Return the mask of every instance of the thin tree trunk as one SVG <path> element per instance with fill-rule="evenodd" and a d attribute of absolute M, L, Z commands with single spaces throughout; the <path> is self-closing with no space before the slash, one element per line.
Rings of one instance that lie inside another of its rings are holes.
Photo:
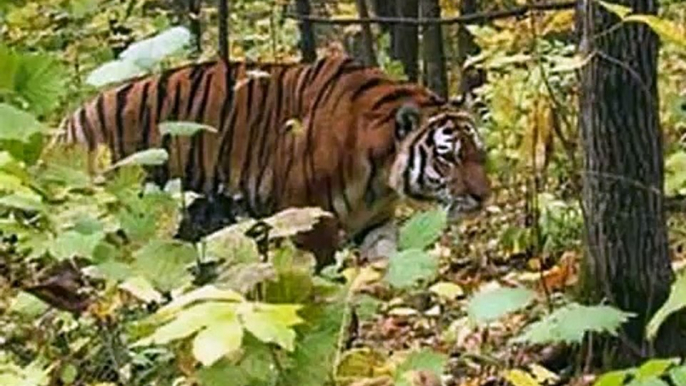
<path fill-rule="evenodd" d="M 199 56 L 202 51 L 202 35 L 201 14 L 202 0 L 188 0 L 188 8 L 189 28 L 193 40 L 192 45 L 193 49 L 192 56 Z"/>
<path fill-rule="evenodd" d="M 366 65 L 373 66 L 377 66 L 376 56 L 373 43 L 373 36 L 370 24 L 364 24 L 361 26 L 362 30 L 362 51 L 363 61 Z M 367 7 L 366 0 L 356 0 L 357 9 L 360 18 L 369 18 L 369 13 Z"/>
<path fill-rule="evenodd" d="M 405 73 L 410 81 L 415 82 L 418 80 L 418 26 L 396 24 L 393 39 L 393 57 L 401 62 L 404 67 Z M 411 18 L 418 18 L 419 5 L 418 0 L 400 0 L 396 2 L 396 15 L 400 17 Z"/>
<path fill-rule="evenodd" d="M 422 43 L 424 67 L 424 81 L 427 86 L 443 98 L 447 98 L 448 94 L 448 84 L 444 50 L 442 29 L 440 25 L 433 25 L 424 27 Z M 440 18 L 441 14 L 441 10 L 439 0 L 421 0 L 421 16 L 424 18 Z"/>
<path fill-rule="evenodd" d="M 219 0 L 219 23 L 218 27 L 219 33 L 219 49 L 218 49 L 220 58 L 227 63 L 228 63 L 230 59 L 229 54 L 229 32 L 228 28 L 229 12 L 229 0 Z"/>
<path fill-rule="evenodd" d="M 619 308 L 637 314 L 624 327 L 625 346 L 621 347 L 619 359 L 635 360 L 639 357 L 626 357 L 628 353 L 644 356 L 650 355 L 650 348 L 644 339 L 645 322 L 667 298 L 674 275 L 670 265 L 663 195 L 664 169 L 663 146 L 658 114 L 657 71 L 658 38 L 649 28 L 639 23 L 628 23 L 608 33 L 609 28 L 615 26 L 619 19 L 599 7 L 594 0 L 580 0 L 577 18 L 577 27 L 580 33 L 580 50 L 583 56 L 593 56 L 581 72 L 580 116 L 579 125 L 584 152 L 584 180 L 583 197 L 587 250 L 581 289 L 593 300 L 606 299 Z M 682 335 L 668 325 L 662 331 L 655 348 L 662 354 L 684 353 L 686 349 Z M 657 0 L 621 0 L 622 4 L 633 8 L 635 12 L 656 14 Z"/>
<path fill-rule="evenodd" d="M 314 62 L 316 59 L 316 42 L 313 27 L 311 22 L 304 20 L 300 21 L 300 45 L 302 56 L 302 61 L 308 63 Z M 311 12 L 311 8 L 309 0 L 297 0 L 296 5 L 297 13 L 302 16 L 308 16 Z"/>
<path fill-rule="evenodd" d="M 464 25 L 458 25 L 457 54 L 457 59 L 460 70 L 460 83 L 458 89 L 458 94 L 465 94 L 469 92 L 474 88 L 480 86 L 485 80 L 485 74 L 483 74 L 483 70 L 471 68 L 472 69 L 464 69 L 464 63 L 469 56 L 478 54 L 480 50 L 479 46 L 475 42 L 473 35 L 467 29 Z M 460 15 L 466 15 L 478 12 L 478 7 L 477 0 L 462 0 L 460 3 Z"/>
<path fill-rule="evenodd" d="M 395 10 L 395 6 L 396 0 L 372 0 L 371 3 L 374 14 L 380 17 L 392 17 L 396 15 Z M 391 36 L 393 36 L 394 32 L 393 26 L 389 24 L 382 23 L 380 26 L 382 33 L 390 32 Z"/>

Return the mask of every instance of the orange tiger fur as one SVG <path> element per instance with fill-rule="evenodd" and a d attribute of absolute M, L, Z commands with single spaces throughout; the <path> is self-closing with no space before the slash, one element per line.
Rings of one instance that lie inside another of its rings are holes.
<path fill-rule="evenodd" d="M 319 263 L 329 262 L 340 242 L 339 230 L 352 238 L 370 227 L 391 223 L 395 206 L 401 197 L 445 201 L 464 193 L 481 202 L 489 193 L 488 180 L 483 169 L 483 153 L 471 117 L 421 86 L 392 80 L 379 69 L 364 67 L 346 56 L 324 57 L 311 64 L 267 64 L 210 62 L 182 67 L 134 80 L 103 92 L 79 108 L 63 121 L 62 141 L 87 143 L 91 150 L 100 142 L 109 145 L 115 161 L 137 151 L 152 147 L 164 147 L 169 153 L 169 163 L 150 172 L 157 183 L 181 176 L 185 188 L 210 195 L 243 196 L 248 213 L 255 217 L 267 216 L 287 207 L 318 206 L 335 214 L 335 220 L 322 222 L 314 231 L 301 237 L 301 245 L 316 253 Z M 190 138 L 161 137 L 156 124 L 171 120 L 196 121 L 215 127 L 219 133 L 202 132 Z M 445 177 L 440 193 L 422 192 L 423 186 L 417 177 L 436 179 L 437 173 Z M 450 162 L 436 158 L 435 140 L 440 138 L 442 149 L 458 143 Z M 408 171 L 421 163 L 432 168 L 430 173 Z M 429 134 L 449 126 L 453 134 Z"/>

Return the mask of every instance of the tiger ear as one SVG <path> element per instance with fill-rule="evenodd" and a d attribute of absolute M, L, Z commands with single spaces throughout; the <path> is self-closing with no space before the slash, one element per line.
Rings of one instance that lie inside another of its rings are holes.
<path fill-rule="evenodd" d="M 400 141 L 406 137 L 408 133 L 415 129 L 419 125 L 420 117 L 420 112 L 418 107 L 414 104 L 410 103 L 405 103 L 396 111 L 396 128 L 395 132 L 396 140 Z"/>

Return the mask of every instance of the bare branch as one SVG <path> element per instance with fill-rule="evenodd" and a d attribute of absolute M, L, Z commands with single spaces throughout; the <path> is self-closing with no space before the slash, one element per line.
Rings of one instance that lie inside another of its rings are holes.
<path fill-rule="evenodd" d="M 570 9 L 576 7 L 576 1 L 568 0 L 549 3 L 535 3 L 498 11 L 482 12 L 446 18 L 439 18 L 421 19 L 390 17 L 348 18 L 332 18 L 316 16 L 302 16 L 291 13 L 286 13 L 285 17 L 307 22 L 337 25 L 366 24 L 380 23 L 381 24 L 404 24 L 420 26 L 438 24 L 442 25 L 447 24 L 479 24 L 503 18 L 523 16 L 532 11 L 550 11 Z"/>

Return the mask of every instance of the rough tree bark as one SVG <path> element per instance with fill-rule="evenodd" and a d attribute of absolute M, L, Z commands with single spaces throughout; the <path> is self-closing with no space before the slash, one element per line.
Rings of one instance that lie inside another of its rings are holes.
<path fill-rule="evenodd" d="M 410 81 L 417 82 L 419 73 L 418 64 L 418 26 L 396 24 L 394 27 L 393 42 L 393 57 L 402 63 L 406 74 Z M 396 15 L 401 17 L 418 19 L 419 4 L 418 0 L 404 0 L 400 1 L 396 1 Z"/>
<path fill-rule="evenodd" d="M 425 84 L 433 91 L 444 98 L 448 97 L 448 85 L 443 40 L 442 27 L 439 25 L 424 26 L 422 39 L 423 57 L 423 76 Z M 420 6 L 422 18 L 440 18 L 441 14 L 440 4 L 439 0 L 421 0 Z"/>
<path fill-rule="evenodd" d="M 606 299 L 619 308 L 637 314 L 624 326 L 622 344 L 618 351 L 618 360 L 633 361 L 652 354 L 653 349 L 662 354 L 685 353 L 686 344 L 673 322 L 664 326 L 653 348 L 644 339 L 644 324 L 667 297 L 674 276 L 670 264 L 663 194 L 664 171 L 663 146 L 658 114 L 657 71 L 658 37 L 647 27 L 638 23 L 628 23 L 610 32 L 604 33 L 618 22 L 617 18 L 603 9 L 594 0 L 578 0 L 577 29 L 580 34 L 579 49 L 583 56 L 592 58 L 581 72 L 580 116 L 579 125 L 584 154 L 583 197 L 587 249 L 581 289 L 592 300 Z M 630 7 L 636 12 L 656 14 L 658 0 L 622 0 L 617 2 Z"/>
<path fill-rule="evenodd" d="M 314 62 L 316 59 L 316 42 L 312 22 L 304 20 L 300 22 L 300 45 L 302 56 L 302 61 L 308 63 Z M 297 0 L 296 5 L 297 13 L 302 16 L 308 16 L 311 12 L 310 0 Z"/>
<path fill-rule="evenodd" d="M 377 65 L 376 56 L 374 48 L 372 31 L 370 24 L 361 24 L 362 56 L 362 60 L 366 65 L 375 66 Z M 360 18 L 368 18 L 369 16 L 366 0 L 356 0 L 356 4 L 358 12 Z"/>

